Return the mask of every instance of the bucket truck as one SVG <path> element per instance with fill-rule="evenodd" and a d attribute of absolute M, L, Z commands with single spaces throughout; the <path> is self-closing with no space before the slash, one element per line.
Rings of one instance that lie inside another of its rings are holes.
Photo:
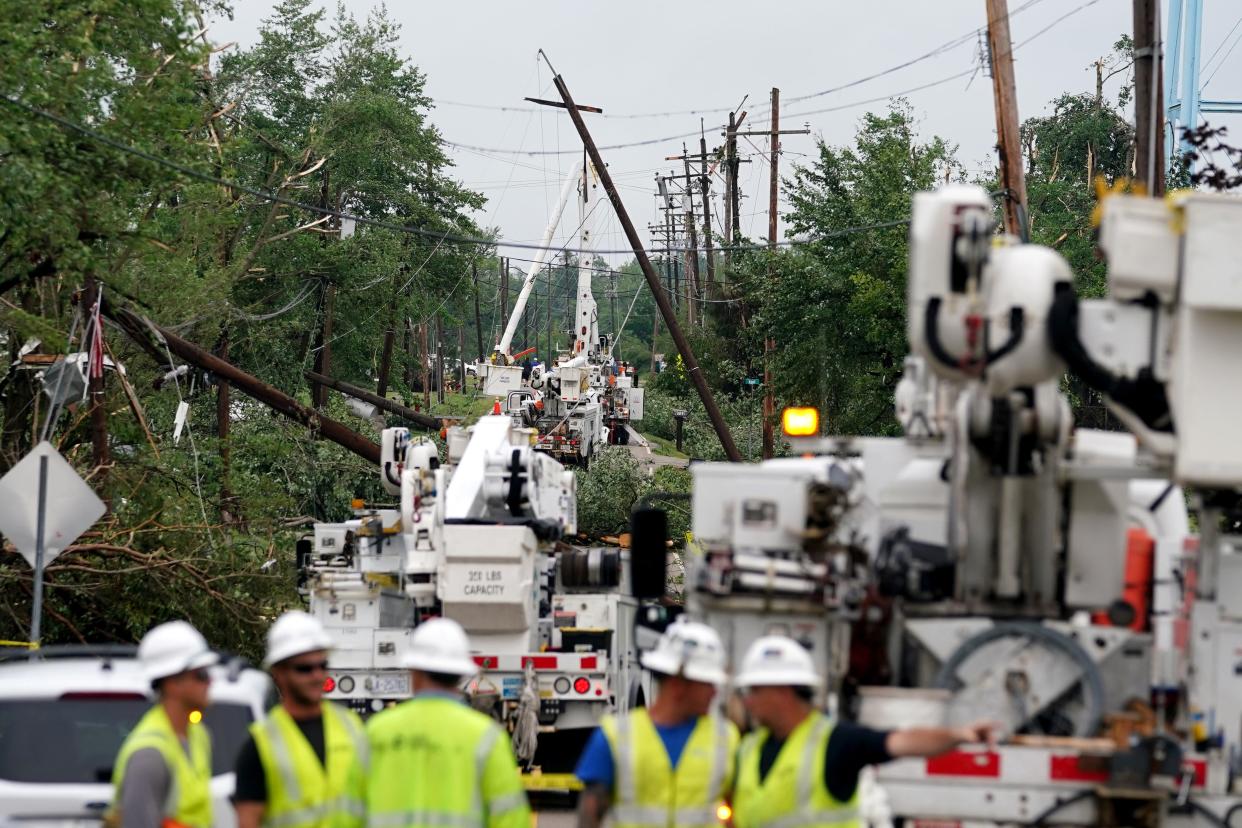
<path fill-rule="evenodd" d="M 908 321 L 912 353 L 895 397 L 902 438 L 820 437 L 815 409 L 787 409 L 784 430 L 795 455 L 752 465 L 716 463 L 694 465 L 693 544 L 686 557 L 686 611 L 718 628 L 736 663 L 755 636 L 785 631 L 809 647 L 829 679 L 831 708 L 878 727 L 960 723 L 986 716 L 1000 721 L 1008 737 L 1001 747 L 891 763 L 877 772 L 889 816 L 919 825 L 1228 825 L 1242 806 L 1242 539 L 1231 531 L 1242 516 L 1242 445 L 1233 428 L 1242 388 L 1233 378 L 1242 354 L 1242 200 L 1195 193 L 1171 202 L 1118 194 L 1104 201 L 1098 242 L 1108 265 L 1109 296 L 1079 300 L 1068 264 L 1052 249 L 993 237 L 992 200 L 978 187 L 951 186 L 915 197 L 911 228 Z M 1067 369 L 1098 394 L 1127 431 L 1107 432 L 1075 427 L 1062 388 Z M 1187 502 L 1197 510 L 1199 535 L 1192 534 Z"/>
<path fill-rule="evenodd" d="M 538 429 L 536 448 L 572 465 L 588 466 L 593 455 L 608 443 L 628 443 L 628 422 L 642 418 L 643 389 L 637 387 L 633 366 L 619 366 L 612 355 L 612 338 L 599 332 L 598 309 L 591 287 L 593 268 L 587 254 L 593 244 L 593 214 L 599 203 L 596 183 L 587 164 L 573 169 L 566 179 L 532 266 L 527 274 L 505 330 L 489 361 L 482 366 L 483 393 L 500 398 L 499 409 L 512 417 L 517 424 Z M 512 341 L 536 280 L 545 266 L 551 240 L 572 196 L 578 205 L 579 222 L 576 236 L 580 247 L 572 343 L 570 351 L 528 368 L 514 363 Z"/>
<path fill-rule="evenodd" d="M 448 428 L 446 463 L 430 438 L 414 437 L 403 427 L 383 431 L 379 474 L 390 503 L 353 502 L 354 518 L 338 523 L 318 523 L 298 547 L 299 589 L 335 643 L 326 686 L 327 696 L 366 715 L 411 696 L 410 675 L 399 663 L 412 631 L 427 618 L 442 616 L 459 621 L 469 634 L 480 673 L 464 687 L 469 702 L 507 726 L 523 766 L 544 771 L 527 777 L 533 787 L 572 787 L 556 761 L 568 762 L 603 713 L 628 706 L 643 688 L 629 633 L 636 604 L 624 589 L 628 564 L 623 550 L 573 547 L 563 540 L 576 531 L 576 482 L 573 473 L 545 453 L 533 450 L 535 431 L 516 426 L 509 416 L 484 416 L 473 426 Z"/>

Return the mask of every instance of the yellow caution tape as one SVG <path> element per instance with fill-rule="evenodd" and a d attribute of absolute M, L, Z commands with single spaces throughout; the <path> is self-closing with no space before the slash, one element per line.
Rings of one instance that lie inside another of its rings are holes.
<path fill-rule="evenodd" d="M 39 649 L 39 644 L 35 642 L 19 641 L 5 640 L 0 640 L 0 647 L 18 647 L 32 650 Z"/>
<path fill-rule="evenodd" d="M 570 790 L 575 791 L 582 790 L 584 786 L 581 780 L 571 773 L 547 774 L 540 772 L 522 774 L 522 780 L 524 787 L 528 790 Z"/>

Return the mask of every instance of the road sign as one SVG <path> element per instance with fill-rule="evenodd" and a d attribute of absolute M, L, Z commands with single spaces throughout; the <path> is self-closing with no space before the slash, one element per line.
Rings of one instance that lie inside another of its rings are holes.
<path fill-rule="evenodd" d="M 761 378 L 753 377 L 746 377 L 743 381 L 745 385 L 750 386 L 758 386 L 762 384 Z"/>
<path fill-rule="evenodd" d="M 0 532 L 10 540 L 32 567 L 36 566 L 41 457 L 47 457 L 46 472 L 46 497 L 44 534 L 45 544 L 43 564 L 50 562 L 106 512 L 106 506 L 69 463 L 46 441 L 42 441 L 7 473 L 0 480 Z"/>

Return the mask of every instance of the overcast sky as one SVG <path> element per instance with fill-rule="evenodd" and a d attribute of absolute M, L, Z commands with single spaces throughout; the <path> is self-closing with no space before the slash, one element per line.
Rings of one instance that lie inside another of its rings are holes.
<path fill-rule="evenodd" d="M 781 88 L 783 128 L 810 127 L 812 135 L 783 137 L 782 175 L 813 151 L 816 136 L 832 144 L 849 143 L 863 112 L 884 109 L 883 101 L 853 107 L 971 70 L 979 47 L 973 36 L 933 57 L 847 89 L 799 101 L 793 100 L 881 73 L 963 37 L 986 23 L 984 0 L 788 0 L 759 4 L 744 0 L 707 2 L 635 0 L 499 0 L 443 3 L 390 1 L 388 14 L 402 25 L 401 51 L 427 76 L 427 92 L 438 103 L 431 117 L 447 140 L 476 147 L 532 153 L 581 148 L 566 114 L 549 108 L 504 112 L 490 107 L 529 108 L 524 96 L 557 98 L 547 66 L 535 58 L 543 48 L 579 103 L 602 106 L 606 114 L 586 116 L 596 142 L 602 147 L 694 132 L 704 114 L 709 149 L 721 142 L 717 127 L 745 96 L 750 128 L 766 128 L 770 88 Z M 1009 0 L 1014 44 L 1039 35 L 1014 53 L 1020 118 L 1041 114 L 1058 94 L 1093 89 L 1093 60 L 1108 54 L 1118 36 L 1131 30 L 1131 0 Z M 508 240 L 539 241 L 565 171 L 579 156 L 513 154 L 453 148 L 458 179 L 489 198 L 479 223 L 498 227 Z M 907 94 L 926 136 L 939 135 L 958 145 L 958 159 L 972 170 L 992 167 L 995 135 L 991 82 L 980 73 Z M 680 154 L 683 139 L 697 151 L 698 136 L 603 152 L 633 219 L 643 233 L 656 216 L 653 176 L 672 167 L 663 157 Z M 1205 97 L 1242 99 L 1242 33 L 1238 0 L 1205 0 L 1203 58 L 1222 47 L 1205 72 Z M 767 189 L 766 140 L 755 137 L 740 147 L 757 162 L 742 166 L 742 230 L 754 238 L 767 233 Z M 217 42 L 255 43 L 259 22 L 270 14 L 273 0 L 237 2 L 234 20 L 214 23 L 211 34 Z M 610 209 L 596 227 L 597 247 L 621 248 L 628 246 Z M 343 0 L 346 8 L 361 18 L 379 4 L 370 0 Z M 578 223 L 567 218 L 561 230 L 571 232 Z M 1232 119 L 1234 133 L 1242 133 L 1242 119 Z M 653 117 L 621 116 L 673 112 Z M 1115 96 L 1120 76 L 1109 85 Z"/>

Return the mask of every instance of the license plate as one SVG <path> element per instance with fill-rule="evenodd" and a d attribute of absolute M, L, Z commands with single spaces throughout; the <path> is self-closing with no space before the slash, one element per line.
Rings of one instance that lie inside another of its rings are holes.
<path fill-rule="evenodd" d="M 376 676 L 373 683 L 374 694 L 384 696 L 402 696 L 410 694 L 410 683 L 409 674 L 403 674 Z"/>

